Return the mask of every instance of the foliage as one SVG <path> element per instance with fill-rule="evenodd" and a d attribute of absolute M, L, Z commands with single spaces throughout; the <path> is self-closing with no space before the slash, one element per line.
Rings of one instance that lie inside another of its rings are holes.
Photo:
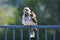
<path fill-rule="evenodd" d="M 7 24 L 7 25 L 11 24 L 15 24 L 15 14 L 17 13 L 17 9 L 12 6 L 7 5 L 3 5 L 0 10 L 0 25 L 4 25 Z"/>

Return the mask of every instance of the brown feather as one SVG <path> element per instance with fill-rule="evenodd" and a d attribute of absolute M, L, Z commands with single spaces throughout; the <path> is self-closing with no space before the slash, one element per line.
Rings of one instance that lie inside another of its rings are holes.
<path fill-rule="evenodd" d="M 37 23 L 37 21 L 36 16 L 34 12 L 31 12 L 33 13 L 29 15 L 31 16 L 33 22 L 36 23 Z"/>

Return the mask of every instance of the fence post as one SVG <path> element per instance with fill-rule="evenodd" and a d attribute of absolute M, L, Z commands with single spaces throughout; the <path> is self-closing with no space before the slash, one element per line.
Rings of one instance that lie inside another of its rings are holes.
<path fill-rule="evenodd" d="M 5 28 L 4 31 L 4 40 L 7 40 L 7 32 L 8 28 Z"/>
<path fill-rule="evenodd" d="M 45 40 L 47 40 L 47 29 L 45 29 Z"/>
<path fill-rule="evenodd" d="M 21 37 L 21 40 L 23 40 L 23 29 L 20 29 L 21 35 L 20 33 Z"/>
<path fill-rule="evenodd" d="M 15 29 L 13 27 L 12 32 L 12 40 L 15 40 Z"/>
<path fill-rule="evenodd" d="M 29 27 L 28 32 L 28 39 L 31 40 L 30 35 L 31 31 Z"/>
<path fill-rule="evenodd" d="M 39 28 L 37 31 L 37 40 L 39 40 Z"/>
<path fill-rule="evenodd" d="M 55 36 L 56 34 L 56 29 L 53 29 L 53 40 L 56 40 Z"/>

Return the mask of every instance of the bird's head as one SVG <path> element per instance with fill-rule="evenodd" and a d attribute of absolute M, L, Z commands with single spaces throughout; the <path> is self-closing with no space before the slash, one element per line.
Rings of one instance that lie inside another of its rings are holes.
<path fill-rule="evenodd" d="M 31 12 L 31 11 L 29 7 L 24 7 L 23 12 L 27 14 L 30 14 Z"/>

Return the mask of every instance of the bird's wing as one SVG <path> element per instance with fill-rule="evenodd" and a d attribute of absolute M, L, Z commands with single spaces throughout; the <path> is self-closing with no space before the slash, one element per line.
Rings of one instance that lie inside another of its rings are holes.
<path fill-rule="evenodd" d="M 34 18 L 36 17 L 36 15 L 33 11 L 32 13 Z"/>
<path fill-rule="evenodd" d="M 37 23 L 36 15 L 33 11 L 32 13 L 33 14 L 32 19 L 35 24 L 36 23 Z"/>

